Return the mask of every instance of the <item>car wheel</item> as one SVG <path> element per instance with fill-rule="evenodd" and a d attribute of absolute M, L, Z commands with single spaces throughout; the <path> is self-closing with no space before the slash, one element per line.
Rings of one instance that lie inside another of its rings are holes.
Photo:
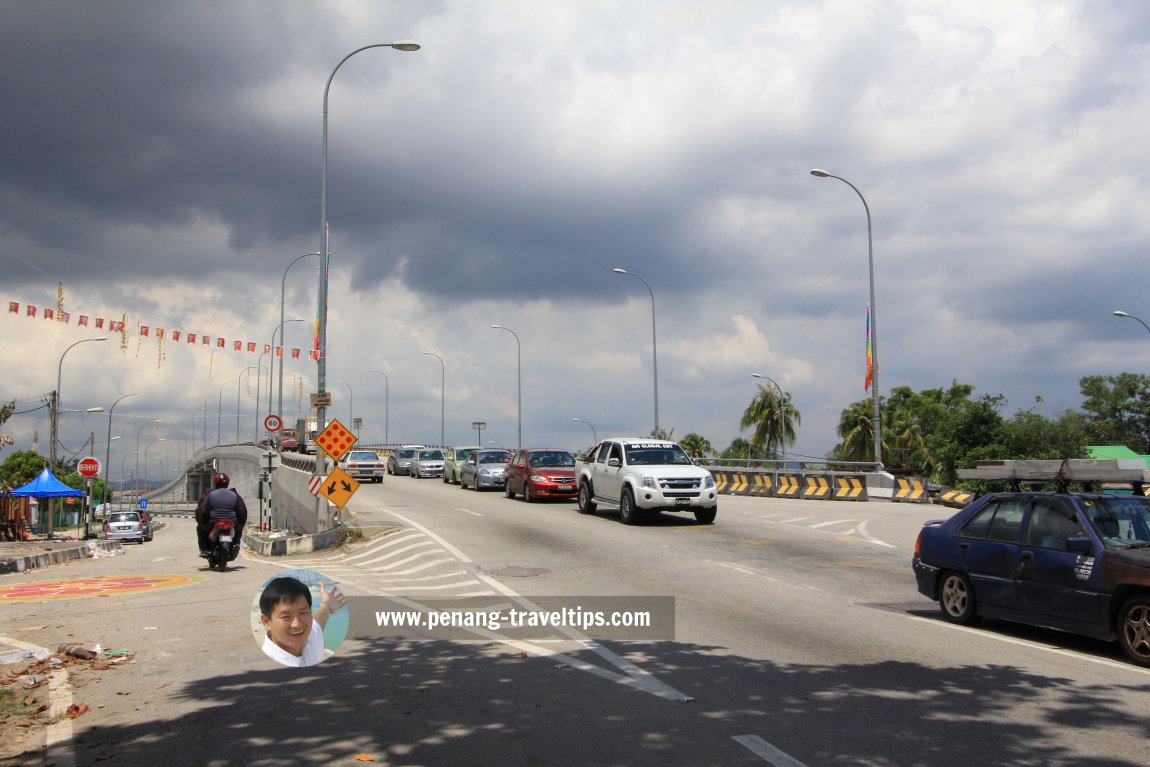
<path fill-rule="evenodd" d="M 467 486 L 465 478 L 461 475 L 459 484 L 460 488 L 466 490 Z"/>
<path fill-rule="evenodd" d="M 961 625 L 969 625 L 975 623 L 978 619 L 975 596 L 968 577 L 964 574 L 957 572 L 947 572 L 943 577 L 939 593 L 939 602 L 947 620 L 953 623 Z"/>
<path fill-rule="evenodd" d="M 449 484 L 449 480 L 448 476 L 445 472 L 442 476 L 442 482 L 445 484 Z"/>
<path fill-rule="evenodd" d="M 623 491 L 619 504 L 620 518 L 623 523 L 629 525 L 635 525 L 639 523 L 640 510 L 636 508 L 632 489 L 628 488 Z"/>
<path fill-rule="evenodd" d="M 510 499 L 514 499 L 516 496 L 516 494 L 511 487 L 509 483 L 505 483 L 505 496 Z"/>
<path fill-rule="evenodd" d="M 712 524 L 717 516 L 717 507 L 710 507 L 712 508 L 699 509 L 694 511 L 694 515 L 697 522 L 701 524 Z"/>
<path fill-rule="evenodd" d="M 595 514 L 598 505 L 594 502 L 590 482 L 582 482 L 579 487 L 577 502 L 579 513 L 589 515 Z"/>
<path fill-rule="evenodd" d="M 523 490 L 523 498 L 524 502 L 528 503 L 532 503 L 534 499 L 533 498 L 530 492 L 530 488 L 529 484 L 525 483 Z"/>
<path fill-rule="evenodd" d="M 1122 649 L 1129 659 L 1142 666 L 1150 666 L 1150 596 L 1133 596 L 1125 602 L 1120 613 L 1118 631 L 1118 637 Z"/>

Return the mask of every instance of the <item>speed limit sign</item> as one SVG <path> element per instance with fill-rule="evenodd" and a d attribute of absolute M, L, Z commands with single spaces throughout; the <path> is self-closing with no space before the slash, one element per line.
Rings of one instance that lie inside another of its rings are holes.
<path fill-rule="evenodd" d="M 264 421 L 264 425 L 267 432 L 277 432 L 281 429 L 282 423 L 280 417 L 277 415 L 272 414 L 267 416 Z"/>

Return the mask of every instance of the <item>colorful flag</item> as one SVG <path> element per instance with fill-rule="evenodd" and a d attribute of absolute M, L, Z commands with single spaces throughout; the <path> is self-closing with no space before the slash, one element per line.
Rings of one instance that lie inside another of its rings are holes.
<path fill-rule="evenodd" d="M 874 370 L 872 343 L 871 318 L 871 307 L 867 303 L 866 312 L 866 373 L 864 385 L 864 390 L 869 391 L 872 385 Z"/>

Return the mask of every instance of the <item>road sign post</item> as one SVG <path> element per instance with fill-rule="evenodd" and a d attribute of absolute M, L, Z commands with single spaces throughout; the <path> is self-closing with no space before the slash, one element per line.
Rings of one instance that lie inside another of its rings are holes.
<path fill-rule="evenodd" d="M 94 513 L 93 502 L 93 492 L 94 478 L 100 474 L 101 466 L 100 461 L 92 456 L 87 456 L 79 461 L 76 468 L 79 474 L 87 479 L 87 501 L 86 508 L 83 512 L 84 530 L 84 539 L 91 537 L 91 521 Z"/>

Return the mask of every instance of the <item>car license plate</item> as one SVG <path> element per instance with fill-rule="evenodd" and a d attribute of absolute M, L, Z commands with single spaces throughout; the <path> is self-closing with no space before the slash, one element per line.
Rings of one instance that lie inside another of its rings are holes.
<path fill-rule="evenodd" d="M 225 544 L 230 544 L 232 541 L 232 535 L 228 534 L 220 536 L 220 541 Z"/>
<path fill-rule="evenodd" d="M 691 499 L 685 498 L 675 498 L 675 505 L 689 505 Z"/>

